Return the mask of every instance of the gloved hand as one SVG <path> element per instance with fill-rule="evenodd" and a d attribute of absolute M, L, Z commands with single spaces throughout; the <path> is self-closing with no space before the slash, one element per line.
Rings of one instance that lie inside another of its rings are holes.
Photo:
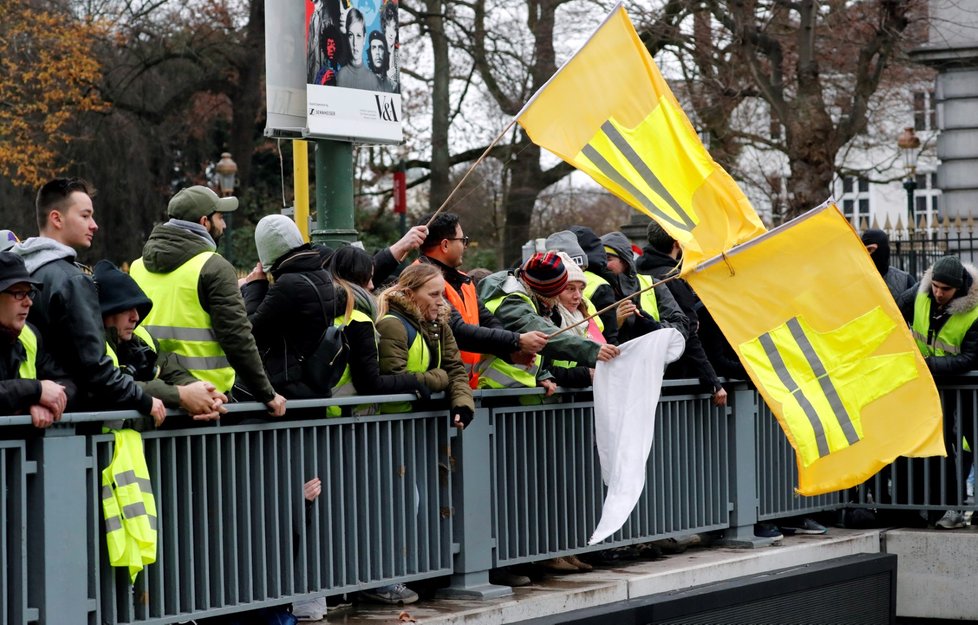
<path fill-rule="evenodd" d="M 415 382 L 415 387 L 408 392 L 413 392 L 419 400 L 426 401 L 430 400 L 431 391 L 426 384 L 421 381 L 416 379 Z"/>
<path fill-rule="evenodd" d="M 464 429 L 474 418 L 474 412 L 469 408 L 465 406 L 458 406 L 452 408 L 450 412 L 451 415 L 452 425 L 460 429 Z"/>

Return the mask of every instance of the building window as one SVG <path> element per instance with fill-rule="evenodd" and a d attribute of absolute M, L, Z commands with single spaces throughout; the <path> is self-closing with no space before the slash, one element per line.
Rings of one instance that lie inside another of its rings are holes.
<path fill-rule="evenodd" d="M 919 173 L 916 177 L 917 186 L 914 196 L 914 224 L 919 226 L 923 218 L 924 227 L 933 227 L 937 225 L 940 219 L 939 206 L 941 191 L 936 188 L 936 173 Z"/>
<path fill-rule="evenodd" d="M 847 220 L 857 229 L 869 224 L 870 216 L 870 202 L 869 183 L 868 179 L 848 176 L 842 178 L 842 185 L 841 208 Z"/>
<path fill-rule="evenodd" d="M 914 129 L 917 131 L 937 130 L 935 95 L 934 91 L 921 91 L 913 93 Z"/>

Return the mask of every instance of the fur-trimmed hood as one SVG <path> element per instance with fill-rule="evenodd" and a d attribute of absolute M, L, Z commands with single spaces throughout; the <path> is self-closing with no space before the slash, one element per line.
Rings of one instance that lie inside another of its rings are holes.
<path fill-rule="evenodd" d="M 969 278 L 966 291 L 962 293 L 959 291 L 947 306 L 947 312 L 950 314 L 959 314 L 967 312 L 978 306 L 978 268 L 971 263 L 962 263 L 967 273 L 967 277 Z M 933 271 L 933 267 L 929 267 L 925 272 L 920 281 L 918 288 L 918 293 L 926 293 L 930 295 Z"/>

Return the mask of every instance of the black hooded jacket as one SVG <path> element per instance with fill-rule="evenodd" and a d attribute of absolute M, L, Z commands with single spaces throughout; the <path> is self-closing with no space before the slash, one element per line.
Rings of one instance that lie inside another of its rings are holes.
<path fill-rule="evenodd" d="M 713 392 L 721 388 L 721 384 L 700 340 L 697 310 L 698 298 L 693 290 L 685 280 L 678 279 L 665 283 L 689 322 L 689 331 L 685 351 L 679 360 L 669 365 L 665 376 L 672 378 L 698 377 L 703 384 L 710 386 Z M 643 250 L 643 255 L 636 260 L 637 272 L 653 276 L 657 280 L 661 280 L 672 274 L 677 264 L 676 259 L 647 245 Z"/>
<path fill-rule="evenodd" d="M 269 269 L 275 280 L 271 285 L 263 279 L 247 283 L 241 289 L 255 341 L 270 382 L 285 398 L 301 398 L 322 397 L 328 395 L 309 386 L 302 376 L 302 361 L 314 351 L 329 322 L 344 311 L 341 303 L 337 300 L 333 283 L 327 271 L 322 268 L 320 254 L 307 244 L 289 251 Z"/>

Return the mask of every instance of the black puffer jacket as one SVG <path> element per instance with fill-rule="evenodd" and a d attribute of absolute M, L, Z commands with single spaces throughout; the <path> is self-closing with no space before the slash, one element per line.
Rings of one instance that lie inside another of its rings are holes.
<path fill-rule="evenodd" d="M 106 353 L 105 339 L 96 287 L 93 280 L 74 263 L 74 253 L 64 245 L 45 237 L 30 238 L 12 249 L 23 258 L 33 278 L 43 282 L 44 288 L 30 310 L 29 318 L 43 337 L 49 353 L 56 363 L 84 392 L 79 408 L 118 409 L 135 409 L 148 416 L 152 407 L 152 397 L 144 392 L 131 377 L 121 372 Z"/>
<path fill-rule="evenodd" d="M 33 329 L 38 338 L 38 351 L 36 360 L 37 372 L 37 379 L 19 379 L 19 367 L 26 359 L 26 350 L 23 345 L 17 338 L 6 332 L 0 330 L 0 415 L 5 416 L 25 413 L 40 400 L 41 384 L 39 380 L 53 380 L 64 386 L 70 403 L 76 394 L 76 387 L 63 373 L 45 351 L 42 338 L 35 327 Z"/>
<path fill-rule="evenodd" d="M 689 331 L 685 351 L 679 360 L 669 365 L 666 376 L 673 378 L 697 377 L 705 385 L 710 386 L 714 392 L 722 387 L 714 369 L 705 352 L 699 336 L 697 306 L 698 298 L 693 290 L 685 280 L 677 279 L 666 284 L 680 308 L 689 320 Z M 650 246 L 646 246 L 643 250 L 643 255 L 636 260 L 637 272 L 653 276 L 657 280 L 662 280 L 672 273 L 677 264 L 676 260 Z"/>
<path fill-rule="evenodd" d="M 314 351 L 328 323 L 343 310 L 340 303 L 336 301 L 336 291 L 328 273 L 322 268 L 320 254 L 305 244 L 283 256 L 270 270 L 275 280 L 271 285 L 263 279 L 247 283 L 241 288 L 254 337 L 270 382 L 286 398 L 324 397 L 329 394 L 308 386 L 302 375 L 302 360 Z"/>

